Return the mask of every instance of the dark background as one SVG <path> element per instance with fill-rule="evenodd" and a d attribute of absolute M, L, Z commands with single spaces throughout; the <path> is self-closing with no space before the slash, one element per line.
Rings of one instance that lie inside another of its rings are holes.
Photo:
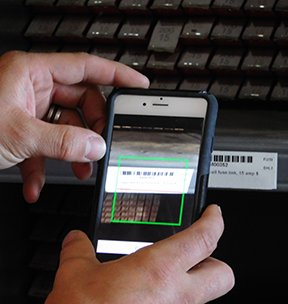
<path fill-rule="evenodd" d="M 229 263 L 235 272 L 236 284 L 232 291 L 213 303 L 282 303 L 286 296 L 287 253 L 286 244 L 288 223 L 286 214 L 288 193 L 287 157 L 288 137 L 288 82 L 287 52 L 288 42 L 288 5 L 286 0 L 259 1 L 255 0 L 207 0 L 203 1 L 191 0 L 150 0 L 110 0 L 104 1 L 78 0 L 0 0 L 0 55 L 10 50 L 22 50 L 30 52 L 87 52 L 130 65 L 150 77 L 152 88 L 203 90 L 213 93 L 219 101 L 219 113 L 214 144 L 216 150 L 233 151 L 272 152 L 278 154 L 277 189 L 269 191 L 240 189 L 208 189 L 208 202 L 220 204 L 226 227 L 214 255 Z M 75 180 L 68 165 L 47 161 L 47 183 L 37 204 L 30 206 L 23 201 L 21 180 L 16 168 L 0 171 L 0 238 L 1 242 L 0 259 L 0 304 L 43 303 L 51 288 L 58 261 L 58 255 L 63 237 L 71 228 L 87 231 L 94 186 L 94 178 L 84 183 Z M 107 97 L 111 91 L 111 87 L 99 87 Z"/>

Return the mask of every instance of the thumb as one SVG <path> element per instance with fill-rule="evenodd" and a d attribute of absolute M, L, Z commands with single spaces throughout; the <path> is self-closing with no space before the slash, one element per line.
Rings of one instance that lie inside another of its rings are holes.
<path fill-rule="evenodd" d="M 104 139 L 97 133 L 91 130 L 80 127 L 65 125 L 57 125 L 51 124 L 41 121 L 37 121 L 38 126 L 37 131 L 38 136 L 34 135 L 37 141 L 33 146 L 38 150 L 33 152 L 38 155 L 74 162 L 83 162 L 96 161 L 102 158 L 106 151 L 106 145 Z"/>
<path fill-rule="evenodd" d="M 28 158 L 41 156 L 73 162 L 88 162 L 98 160 L 102 158 L 106 151 L 106 145 L 104 140 L 100 135 L 93 131 L 85 128 L 68 125 L 59 125 L 48 123 L 33 117 L 28 116 L 25 112 L 17 111 L 12 119 L 6 119 L 7 123 L 3 123 L 0 119 L 1 132 L 0 145 L 0 169 L 8 168 L 19 163 Z"/>
<path fill-rule="evenodd" d="M 77 230 L 72 230 L 67 234 L 62 243 L 62 249 L 60 255 L 60 266 L 69 260 L 80 259 L 84 259 L 96 261 L 96 257 L 94 248 L 91 242 L 85 233 L 81 231 Z"/>

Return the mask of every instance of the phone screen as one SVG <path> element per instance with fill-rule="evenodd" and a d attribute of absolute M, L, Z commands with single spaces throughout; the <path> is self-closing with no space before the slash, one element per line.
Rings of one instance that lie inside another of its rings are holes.
<path fill-rule="evenodd" d="M 107 169 L 100 222 L 97 228 L 97 241 L 96 250 L 97 254 L 108 259 L 128 254 L 169 236 L 189 226 L 191 222 L 195 199 L 195 190 L 199 157 L 204 121 L 204 117 L 166 116 L 114 114 L 113 130 Z"/>

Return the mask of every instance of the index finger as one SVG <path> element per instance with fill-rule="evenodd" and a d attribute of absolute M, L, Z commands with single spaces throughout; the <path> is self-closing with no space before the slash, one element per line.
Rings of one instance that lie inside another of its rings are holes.
<path fill-rule="evenodd" d="M 159 253 L 161 261 L 167 265 L 174 265 L 175 269 L 187 271 L 203 260 L 210 256 L 217 246 L 217 243 L 223 232 L 224 224 L 220 209 L 217 205 L 209 205 L 204 212 L 199 220 L 192 224 L 192 226 L 176 234 L 153 245 L 155 249 L 154 252 L 157 256 Z"/>
<path fill-rule="evenodd" d="M 60 254 L 60 259 L 59 264 L 60 266 L 64 263 L 70 260 L 84 259 L 95 262 L 99 262 L 96 258 L 95 251 L 93 246 L 87 235 L 83 232 L 79 230 L 71 230 L 65 237 L 62 243 L 62 248 Z"/>
<path fill-rule="evenodd" d="M 71 85 L 81 83 L 87 83 L 101 85 L 137 87 L 143 87 L 145 88 L 149 86 L 149 81 L 147 77 L 135 70 L 119 62 L 113 61 L 94 55 L 86 53 L 41 53 L 33 55 L 32 59 L 38 67 L 41 62 L 41 68 L 43 72 L 45 70 L 50 72 L 53 78 L 54 82 L 57 82 L 61 84 Z"/>

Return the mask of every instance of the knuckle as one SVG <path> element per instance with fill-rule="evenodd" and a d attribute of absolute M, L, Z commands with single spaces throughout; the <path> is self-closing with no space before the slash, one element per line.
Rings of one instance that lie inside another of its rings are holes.
<path fill-rule="evenodd" d="M 8 66 L 10 66 L 12 64 L 18 63 L 18 62 L 23 56 L 24 52 L 20 51 L 12 50 L 14 51 L 8 51 L 1 56 L 1 58 L 2 62 Z"/>
<path fill-rule="evenodd" d="M 202 232 L 198 234 L 198 240 L 197 238 L 198 244 L 201 250 L 210 254 L 216 249 L 217 244 L 217 240 L 214 232 L 208 229 L 209 230 L 204 231 L 200 231 Z"/>
<path fill-rule="evenodd" d="M 159 265 L 158 266 L 155 262 L 153 266 L 150 270 L 150 275 L 153 282 L 157 282 L 155 283 L 159 286 L 160 284 L 163 288 L 163 284 L 165 286 L 169 285 L 171 274 L 171 268 L 170 268 L 168 263 L 162 263 Z"/>
<path fill-rule="evenodd" d="M 210 254 L 216 249 L 218 241 L 222 234 L 224 228 L 224 224 L 222 219 L 223 218 L 219 217 L 218 218 L 208 224 L 200 225 L 197 228 L 194 235 L 196 239 L 196 243 L 198 243 L 199 249 L 203 252 Z"/>
<path fill-rule="evenodd" d="M 88 53 L 81 51 L 77 53 L 80 54 L 78 55 L 84 59 L 86 59 L 90 57 L 90 55 Z"/>
<path fill-rule="evenodd" d="M 145 250 L 145 254 L 143 250 L 143 255 L 140 254 L 140 264 L 142 269 L 148 276 L 150 280 L 150 282 L 153 282 L 153 285 L 164 288 L 167 288 L 167 285 L 169 285 L 171 280 L 171 276 L 173 273 L 172 267 L 172 263 L 170 263 L 165 259 L 161 259 L 159 256 L 158 251 L 153 248 L 152 249 L 153 245 L 149 250 Z"/>
<path fill-rule="evenodd" d="M 27 59 L 27 55 L 25 52 L 21 51 L 9 51 L 5 53 L 0 57 L 0 68 L 3 73 L 0 76 L 3 79 L 7 79 L 7 77 L 14 77 L 19 78 L 19 75 L 22 75 L 26 68 L 27 64 L 26 59 Z"/>
<path fill-rule="evenodd" d="M 14 59 L 19 57 L 19 55 L 23 52 L 15 50 L 13 50 L 5 52 L 2 56 L 2 58 L 5 58 L 7 60 L 16 60 Z"/>
<path fill-rule="evenodd" d="M 74 146 L 75 144 L 73 136 L 69 130 L 69 129 L 64 128 L 61 133 L 59 151 L 60 155 L 60 159 L 70 159 L 72 154 L 73 149 L 74 151 Z"/>

